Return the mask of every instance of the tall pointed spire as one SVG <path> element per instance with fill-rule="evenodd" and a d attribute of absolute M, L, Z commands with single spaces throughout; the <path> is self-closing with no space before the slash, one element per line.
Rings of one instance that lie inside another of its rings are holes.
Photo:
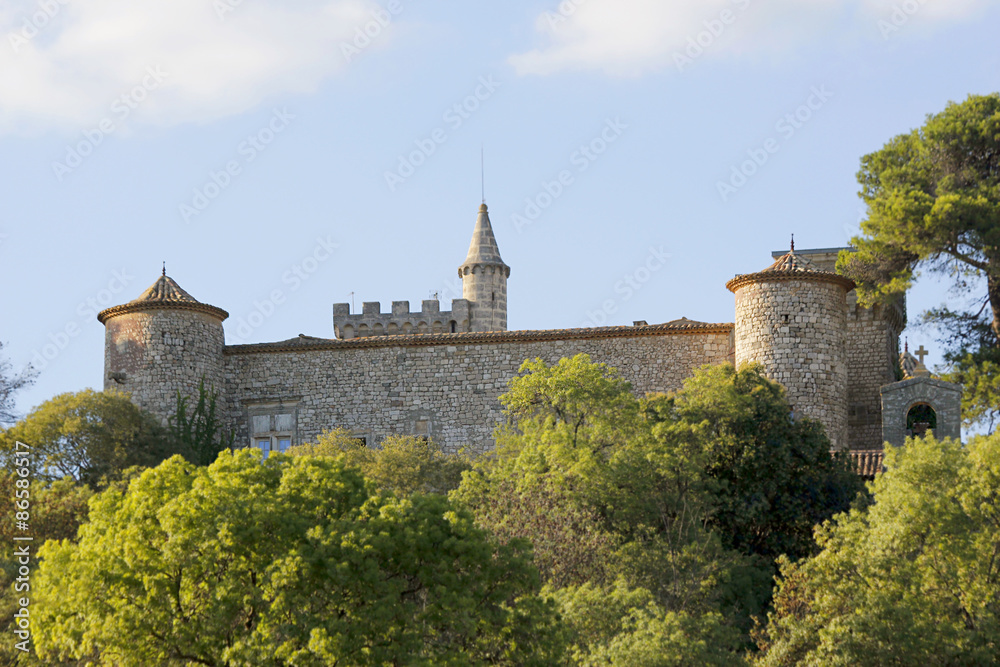
<path fill-rule="evenodd" d="M 489 217 L 487 205 L 484 203 L 480 206 L 467 257 L 463 265 L 482 264 L 493 264 L 505 266 L 500 254 Z"/>

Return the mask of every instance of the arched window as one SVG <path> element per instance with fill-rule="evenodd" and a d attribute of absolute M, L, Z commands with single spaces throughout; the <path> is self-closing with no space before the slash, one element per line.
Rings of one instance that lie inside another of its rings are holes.
<path fill-rule="evenodd" d="M 921 437 L 925 435 L 928 429 L 932 430 L 937 428 L 937 417 L 935 412 L 931 406 L 925 403 L 918 403 L 910 408 L 907 414 L 906 421 L 907 434 L 916 437 Z"/>

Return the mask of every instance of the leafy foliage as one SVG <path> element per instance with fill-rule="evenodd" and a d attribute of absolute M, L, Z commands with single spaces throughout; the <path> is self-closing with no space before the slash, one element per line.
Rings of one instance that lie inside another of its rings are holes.
<path fill-rule="evenodd" d="M 972 95 L 960 104 L 950 103 L 944 111 L 930 116 L 922 127 L 891 139 L 882 149 L 864 157 L 858 178 L 868 211 L 867 219 L 861 223 L 861 235 L 852 239 L 857 253 L 842 252 L 837 268 L 857 282 L 859 299 L 865 305 L 892 298 L 908 289 L 921 268 L 950 276 L 956 302 L 969 301 L 967 309 L 938 308 L 924 313 L 923 320 L 943 333 L 951 379 L 965 385 L 964 412 L 966 423 L 985 425 L 992 431 L 1000 403 L 1000 191 L 1000 92 L 982 96 Z"/>
<path fill-rule="evenodd" d="M 17 591 L 14 587 L 19 565 L 13 557 L 14 536 L 30 535 L 33 539 L 32 545 L 41 545 L 48 540 L 74 540 L 80 525 L 85 522 L 88 514 L 88 501 L 94 491 L 67 478 L 49 484 L 33 483 L 28 490 L 27 498 L 30 503 L 30 533 L 16 530 L 13 511 L 7 511 L 0 515 L 0 541 L 8 547 L 0 558 L 0 634 L 7 638 L 0 646 L 0 662 L 7 665 L 31 665 L 42 664 L 32 654 L 23 652 L 14 647 L 12 622 L 19 607 L 17 600 L 27 595 L 30 599 L 32 592 L 23 590 Z M 0 476 L 0 498 L 11 499 L 6 508 L 11 508 L 16 491 L 24 491 L 15 487 L 16 477 L 5 474 Z"/>
<path fill-rule="evenodd" d="M 321 435 L 315 443 L 294 447 L 289 450 L 288 455 L 332 456 L 339 458 L 347 465 L 358 469 L 381 490 L 407 496 L 415 492 L 430 493 L 445 493 L 457 487 L 463 471 L 469 468 L 470 462 L 464 455 L 448 455 L 441 451 L 440 446 L 432 441 L 412 436 L 391 436 L 383 440 L 377 448 L 370 448 L 345 429 L 334 429 Z"/>
<path fill-rule="evenodd" d="M 32 446 L 33 479 L 53 482 L 66 476 L 94 488 L 99 488 L 123 476 L 125 470 L 134 466 L 154 466 L 173 453 L 169 439 L 155 418 L 130 402 L 126 395 L 113 392 L 97 392 L 88 389 L 80 392 L 62 394 L 41 404 L 14 426 L 0 433 L 0 463 L 9 471 L 17 439 Z"/>
<path fill-rule="evenodd" d="M 812 525 L 848 508 L 862 485 L 845 460 L 832 457 L 820 426 L 807 420 L 792 421 L 782 387 L 766 379 L 759 368 L 706 367 L 696 372 L 679 393 L 636 399 L 614 370 L 582 355 L 549 366 L 538 360 L 526 362 L 502 399 L 512 423 L 499 430 L 496 455 L 477 461 L 454 496 L 470 506 L 479 522 L 501 543 L 521 537 L 533 543 L 535 563 L 552 589 L 643 590 L 659 611 L 655 623 L 641 609 L 634 612 L 669 636 L 685 636 L 680 627 L 714 633 L 717 626 L 748 633 L 752 615 L 761 613 L 770 596 L 774 557 L 785 552 L 797 558 L 812 552 Z M 672 649 L 658 645 L 657 652 L 669 654 Z M 609 639 L 601 646 L 619 646 Z"/>
<path fill-rule="evenodd" d="M 757 635 L 762 652 L 759 665 L 876 665 L 891 664 L 994 665 L 1000 646 L 1000 435 L 976 439 L 964 448 L 959 442 L 928 437 L 908 440 L 904 447 L 887 451 L 886 470 L 873 483 L 874 504 L 868 509 L 855 509 L 824 525 L 816 536 L 823 551 L 798 563 L 784 560 L 775 607 L 765 631 Z"/>
<path fill-rule="evenodd" d="M 183 396 L 178 391 L 175 414 L 169 419 L 169 432 L 178 450 L 187 460 L 196 465 L 210 465 L 221 451 L 232 448 L 236 433 L 231 431 L 227 432 L 217 415 L 217 406 L 218 392 L 206 389 L 203 378 L 198 387 L 198 396 L 192 411 L 188 415 L 188 405 L 189 397 Z"/>
<path fill-rule="evenodd" d="M 356 472 L 332 457 L 274 455 L 261 463 L 258 452 L 223 453 L 208 467 L 194 467 L 177 456 L 142 474 L 124 489 L 110 488 L 91 501 L 90 522 L 81 528 L 79 544 L 50 542 L 43 548 L 35 610 L 38 620 L 37 649 L 42 659 L 93 658 L 109 664 L 382 665 L 558 664 L 561 646 L 552 606 L 537 596 L 537 575 L 519 544 L 495 550 L 469 515 L 438 494 L 402 498 L 380 494 Z"/>
<path fill-rule="evenodd" d="M 662 667 L 690 665 L 732 665 L 736 660 L 732 650 L 735 645 L 733 629 L 725 627 L 719 614 L 712 612 L 695 617 L 685 612 L 668 612 L 656 603 L 653 595 L 648 590 L 631 588 L 619 581 L 613 586 L 604 588 L 588 584 L 564 588 L 550 593 L 558 606 L 567 629 L 572 662 L 581 667 L 595 667 L 605 665 L 627 665 L 637 667 Z"/>

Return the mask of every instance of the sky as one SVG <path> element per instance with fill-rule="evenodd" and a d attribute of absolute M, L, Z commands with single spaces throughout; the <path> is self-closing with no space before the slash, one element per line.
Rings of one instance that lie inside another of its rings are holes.
<path fill-rule="evenodd" d="M 855 180 L 861 158 L 955 101 L 1000 90 L 1000 3 L 978 0 L 511 0 L 502 3 L 402 0 L 2 0 L 0 11 L 0 342 L 15 369 L 33 363 L 39 374 L 35 385 L 18 396 L 22 413 L 58 393 L 102 387 L 104 332 L 95 312 L 136 297 L 159 277 L 161 267 L 196 299 L 228 310 L 227 343 L 276 341 L 302 334 L 332 338 L 332 303 L 409 300 L 413 309 L 436 293 L 445 309 L 462 294 L 456 270 L 464 259 L 484 192 L 502 256 L 510 268 L 507 321 L 510 329 L 543 329 L 688 319 L 731 323 L 735 301 L 723 284 L 734 275 L 763 269 L 794 233 L 798 248 L 844 247 L 865 215 Z M 953 298 L 936 276 L 922 276 L 908 296 L 910 345 L 930 347 L 929 365 L 941 361 L 933 335 L 915 326 L 921 311 Z"/>

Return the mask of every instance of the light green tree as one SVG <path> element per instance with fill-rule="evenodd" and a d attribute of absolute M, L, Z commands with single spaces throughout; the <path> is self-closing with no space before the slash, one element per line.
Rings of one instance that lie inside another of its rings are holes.
<path fill-rule="evenodd" d="M 323 433 L 316 442 L 291 448 L 288 453 L 294 456 L 313 455 L 338 457 L 347 465 L 358 469 L 381 490 L 390 491 L 406 497 L 414 492 L 433 493 L 445 493 L 457 487 L 463 471 L 469 468 L 471 462 L 464 454 L 446 455 L 434 441 L 413 436 L 388 436 L 376 447 L 368 447 L 346 429 L 339 428 Z"/>
<path fill-rule="evenodd" d="M 822 552 L 797 563 L 784 561 L 774 608 L 766 628 L 756 636 L 763 651 L 757 663 L 763 666 L 794 665 L 996 665 L 1000 646 L 1000 435 L 975 439 L 968 445 L 930 437 L 908 440 L 905 447 L 887 450 L 886 470 L 873 483 L 874 503 L 867 509 L 855 509 L 824 525 L 816 534 Z"/>
<path fill-rule="evenodd" d="M 538 580 L 527 555 L 517 543 L 496 550 L 466 512 L 455 508 L 441 495 L 412 494 L 408 499 L 379 493 L 354 470 L 332 457 L 275 455 L 262 462 L 256 452 L 223 453 L 209 467 L 195 467 L 176 456 L 136 478 L 125 488 L 110 488 L 91 501 L 90 522 L 81 528 L 79 543 L 51 542 L 44 547 L 37 577 L 37 649 L 42 659 L 91 659 L 97 664 L 174 665 L 505 665 L 559 664 L 561 643 L 551 604 L 536 596 Z"/>

